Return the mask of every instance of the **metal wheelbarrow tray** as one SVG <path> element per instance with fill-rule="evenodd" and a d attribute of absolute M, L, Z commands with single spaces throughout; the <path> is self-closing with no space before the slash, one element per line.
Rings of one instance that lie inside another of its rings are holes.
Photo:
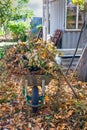
<path fill-rule="evenodd" d="M 27 74 L 29 75 L 24 75 L 24 79 L 28 81 L 28 85 L 33 86 L 42 86 L 42 81 L 44 81 L 46 85 L 48 85 L 52 78 L 52 76 L 48 74 L 41 75 L 31 74 L 32 75 Z"/>

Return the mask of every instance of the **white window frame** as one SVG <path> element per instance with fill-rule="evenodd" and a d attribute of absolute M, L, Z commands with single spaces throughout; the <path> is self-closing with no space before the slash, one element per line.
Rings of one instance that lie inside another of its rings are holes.
<path fill-rule="evenodd" d="M 78 28 L 78 17 L 79 19 L 78 14 L 79 10 L 79 6 L 75 6 L 77 7 L 76 18 L 76 28 L 74 29 L 67 29 L 67 0 L 65 0 L 65 31 L 80 31 L 82 30 Z"/>

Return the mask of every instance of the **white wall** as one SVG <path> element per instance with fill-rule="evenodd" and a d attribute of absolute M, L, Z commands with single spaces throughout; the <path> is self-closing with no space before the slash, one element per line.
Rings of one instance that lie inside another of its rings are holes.
<path fill-rule="evenodd" d="M 42 5 L 43 0 L 30 0 L 29 7 L 31 9 L 34 11 L 34 16 L 38 17 L 42 17 L 43 13 L 42 15 L 42 8 L 43 10 Z"/>
<path fill-rule="evenodd" d="M 56 29 L 59 29 L 64 30 L 64 20 L 65 6 L 65 0 L 57 0 L 55 1 L 50 3 L 50 33 L 53 34 Z"/>

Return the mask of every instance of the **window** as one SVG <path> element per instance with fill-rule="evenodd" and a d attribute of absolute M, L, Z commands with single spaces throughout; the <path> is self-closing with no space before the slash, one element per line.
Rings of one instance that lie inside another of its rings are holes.
<path fill-rule="evenodd" d="M 66 0 L 66 15 L 65 20 L 66 18 L 65 23 L 65 29 L 81 29 L 82 25 L 82 17 L 81 12 L 79 8 L 80 7 L 75 5 L 70 1 L 72 0 Z"/>

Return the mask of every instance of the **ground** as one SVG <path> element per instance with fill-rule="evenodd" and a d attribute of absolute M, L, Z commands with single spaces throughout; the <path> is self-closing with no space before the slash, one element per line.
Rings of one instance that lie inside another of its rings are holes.
<path fill-rule="evenodd" d="M 77 94 L 78 95 L 78 99 L 77 100 L 71 89 L 67 84 L 63 76 L 61 74 L 60 76 L 60 80 L 58 81 L 54 79 L 52 79 L 50 83 L 46 87 L 45 93 L 44 102 L 43 106 L 39 107 L 37 113 L 33 113 L 31 107 L 26 104 L 26 101 L 24 96 L 22 92 L 23 92 L 23 87 L 22 76 L 19 74 L 18 76 L 12 75 L 10 75 L 8 70 L 4 69 L 3 64 L 5 64 L 5 63 L 4 59 L 0 60 L 0 129 L 3 130 L 75 130 L 73 129 L 80 130 L 86 130 L 87 128 L 87 83 L 84 83 L 80 81 L 77 81 L 76 76 L 75 74 L 72 81 L 73 82 L 70 82 L 73 88 Z M 66 77 L 69 81 L 72 74 L 72 71 L 70 71 L 68 76 Z M 28 86 L 28 91 L 31 95 L 31 87 Z M 42 91 L 40 86 L 38 86 L 39 88 L 39 93 L 40 95 Z"/>

